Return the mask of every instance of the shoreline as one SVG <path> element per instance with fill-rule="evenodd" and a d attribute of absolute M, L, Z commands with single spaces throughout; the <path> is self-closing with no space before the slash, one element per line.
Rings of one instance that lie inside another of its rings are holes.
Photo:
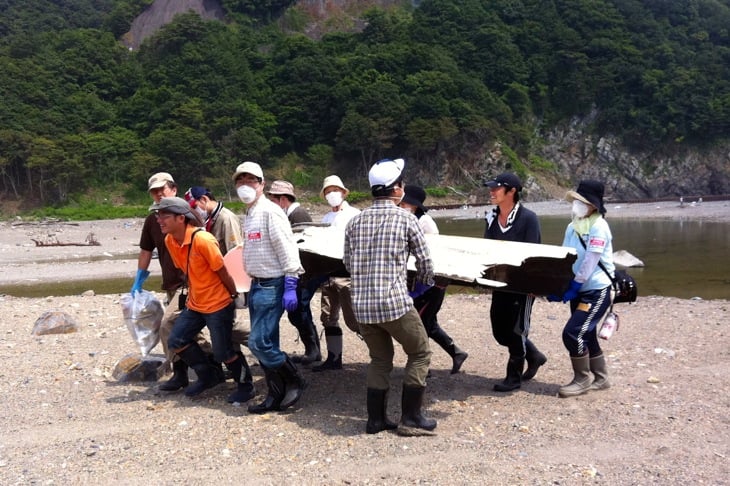
<path fill-rule="evenodd" d="M 128 278 L 132 282 L 135 274 L 139 239 L 143 218 L 126 218 L 122 219 L 75 222 L 33 223 L 29 222 L 5 221 L 0 222 L 0 264 L 4 270 L 0 275 L 0 286 L 36 285 L 40 282 L 55 282 Z M 611 204 L 607 206 L 607 219 L 634 218 L 661 220 L 697 220 L 711 222 L 730 223 L 730 201 L 710 201 L 697 204 L 680 206 L 678 202 Z M 464 206 L 454 209 L 435 209 L 428 212 L 433 218 L 481 219 L 492 206 Z M 541 216 L 564 216 L 567 224 L 571 206 L 565 201 L 554 200 L 523 204 Z M 315 222 L 321 220 L 327 209 L 324 205 L 308 208 Z M 55 241 L 64 244 L 73 243 L 81 246 L 37 246 L 32 240 Z M 99 242 L 98 246 L 81 245 L 92 235 Z M 153 264 L 150 269 L 153 276 L 160 276 L 159 265 Z M 367 204 L 357 205 L 363 209 Z"/>

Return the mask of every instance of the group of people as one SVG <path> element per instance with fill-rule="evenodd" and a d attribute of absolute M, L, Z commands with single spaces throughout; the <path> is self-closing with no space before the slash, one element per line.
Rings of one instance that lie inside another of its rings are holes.
<path fill-rule="evenodd" d="M 309 275 L 305 277 L 292 229 L 313 219 L 297 201 L 291 182 L 274 180 L 267 192 L 262 168 L 254 162 L 242 162 L 232 174 L 238 196 L 246 205 L 244 224 L 204 187 L 193 186 L 180 198 L 172 175 L 162 172 L 151 176 L 147 186 L 154 203 L 143 225 L 137 274 L 131 292 L 139 291 L 148 275 L 153 250 L 158 251 L 167 303 L 160 331 L 164 353 L 173 365 L 173 375 L 159 389 L 194 396 L 224 381 L 223 364 L 238 385 L 227 401 L 245 403 L 256 396 L 250 369 L 240 345 L 246 345 L 263 368 L 267 390 L 265 399 L 248 407 L 250 414 L 285 410 L 298 402 L 307 385 L 296 364 L 311 364 L 314 372 L 342 369 L 343 333 L 338 321 L 341 312 L 347 327 L 362 336 L 371 357 L 367 372 L 367 434 L 395 429 L 405 435 L 430 434 L 437 422 L 422 413 L 431 355 L 429 337 L 452 357 L 451 373 L 458 373 L 468 356 L 439 324 L 437 316 L 444 299 L 448 280 L 436 277 L 425 234 L 439 232 L 424 203 L 427 194 L 421 187 L 404 184 L 404 159 L 384 159 L 371 166 L 368 177 L 373 199 L 369 207 L 361 211 L 347 204 L 348 189 L 336 174 L 325 178 L 320 195 L 331 207 L 321 222 L 344 234 L 343 263 L 349 275 Z M 570 355 L 575 377 L 558 391 L 562 398 L 609 387 L 606 365 L 597 337 L 597 328 L 611 304 L 611 276 L 613 269 L 611 235 L 605 216 L 602 182 L 583 181 L 565 197 L 573 203 L 573 219 L 566 229 L 563 245 L 575 247 L 578 257 L 573 267 L 574 277 L 561 295 L 547 295 L 549 301 L 570 302 L 571 316 L 563 331 L 563 341 Z M 509 351 L 505 378 L 493 386 L 496 391 L 507 392 L 520 388 L 522 382 L 533 378 L 547 359 L 529 338 L 530 316 L 535 296 L 494 290 L 490 312 L 493 337 Z M 486 214 L 485 238 L 535 243 L 542 242 L 538 217 L 521 203 L 522 182 L 514 173 L 503 173 L 486 183 L 494 209 Z M 250 333 L 236 319 L 237 288 L 222 259 L 226 252 L 242 243 L 244 264 L 252 282 L 247 297 Z M 386 416 L 394 354 L 394 339 L 407 355 L 402 391 L 400 425 Z M 304 354 L 289 356 L 280 349 L 278 325 L 285 310 L 304 347 Z M 328 353 L 323 354 L 309 302 L 321 288 L 321 318 Z M 406 264 L 410 256 L 415 257 L 416 271 L 409 281 Z M 194 369 L 198 381 L 189 384 L 188 368 Z"/>

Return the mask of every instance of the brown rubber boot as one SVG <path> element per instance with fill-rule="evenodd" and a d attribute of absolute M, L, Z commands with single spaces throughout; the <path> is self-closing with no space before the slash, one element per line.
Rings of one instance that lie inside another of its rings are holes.
<path fill-rule="evenodd" d="M 589 356 L 587 355 L 576 357 L 571 357 L 572 366 L 574 371 L 574 379 L 567 385 L 560 387 L 559 392 L 559 396 L 564 398 L 581 395 L 587 392 L 591 386 L 591 382 Z"/>
<path fill-rule="evenodd" d="M 594 374 L 595 380 L 591 383 L 590 390 L 603 390 L 610 387 L 610 383 L 608 379 L 608 375 L 605 358 L 603 354 L 598 355 L 600 356 L 591 357 L 589 362 L 590 366 L 590 371 Z"/>

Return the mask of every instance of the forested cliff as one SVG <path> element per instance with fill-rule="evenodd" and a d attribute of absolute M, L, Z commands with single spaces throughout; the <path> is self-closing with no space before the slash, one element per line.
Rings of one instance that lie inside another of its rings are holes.
<path fill-rule="evenodd" d="M 0 198 L 59 204 L 104 187 L 133 198 L 152 171 L 169 170 L 183 185 L 206 184 L 215 190 L 230 189 L 229 173 L 244 159 L 260 160 L 270 178 L 285 177 L 299 187 L 315 189 L 326 174 L 337 171 L 353 188 L 364 187 L 366 167 L 379 158 L 401 156 L 408 160 L 408 181 L 433 186 L 453 185 L 471 192 L 483 179 L 507 168 L 524 177 L 532 198 L 549 197 L 583 177 L 601 177 L 613 199 L 730 193 L 730 2 L 726 0 L 518 0 L 487 2 L 468 0 L 381 1 L 199 0 L 78 0 L 25 2 L 5 0 L 0 23 Z"/>

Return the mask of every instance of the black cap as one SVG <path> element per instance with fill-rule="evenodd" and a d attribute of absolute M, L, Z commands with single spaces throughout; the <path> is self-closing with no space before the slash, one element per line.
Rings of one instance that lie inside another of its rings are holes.
<path fill-rule="evenodd" d="M 502 187 L 515 188 L 518 192 L 522 190 L 522 185 L 521 181 L 518 176 L 514 174 L 509 172 L 505 172 L 497 176 L 493 179 L 485 182 L 484 185 L 491 188 Z"/>
<path fill-rule="evenodd" d="M 426 193 L 424 189 L 418 186 L 412 185 L 406 185 L 404 189 L 404 195 L 402 201 L 415 207 L 420 209 L 421 211 L 426 212 L 427 210 L 423 204 L 426 198 Z"/>

